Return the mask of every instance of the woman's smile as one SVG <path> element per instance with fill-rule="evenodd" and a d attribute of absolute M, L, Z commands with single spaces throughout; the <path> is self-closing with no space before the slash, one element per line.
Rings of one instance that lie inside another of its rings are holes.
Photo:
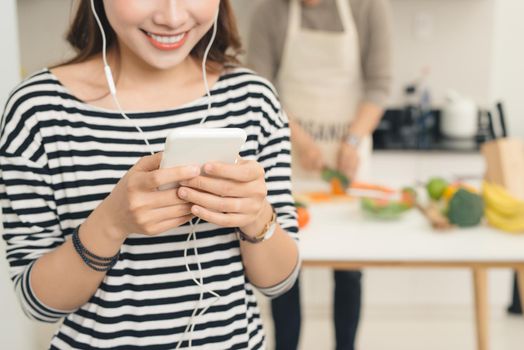
<path fill-rule="evenodd" d="M 168 51 L 177 49 L 181 47 L 185 43 L 188 36 L 188 31 L 174 35 L 160 34 L 150 32 L 143 30 L 141 30 L 152 45 L 156 48 L 160 50 Z"/>

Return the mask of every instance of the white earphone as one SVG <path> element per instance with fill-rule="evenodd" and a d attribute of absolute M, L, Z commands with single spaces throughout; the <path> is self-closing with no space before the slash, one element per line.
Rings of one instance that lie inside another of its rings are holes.
<path fill-rule="evenodd" d="M 193 248 L 200 278 L 196 278 L 189 266 L 187 253 L 188 251 L 187 245 L 184 251 L 184 255 L 186 270 L 190 273 L 192 278 L 196 285 L 200 287 L 199 299 L 182 336 L 177 345 L 176 349 L 180 348 L 189 331 L 188 345 L 190 349 L 192 346 L 192 334 L 199 318 L 204 314 L 220 299 L 220 295 L 204 285 L 203 273 L 198 254 L 196 231 L 196 226 L 200 222 L 200 218 L 194 223 L 190 220 L 191 232 L 188 236 L 187 243 L 193 239 Z M 105 75 L 110 94 L 119 113 L 129 122 L 135 127 L 142 136 L 149 151 L 153 156 L 154 152 L 143 130 L 130 119 L 123 110 L 117 98 L 117 91 L 112 72 L 107 60 L 107 41 L 104 29 L 95 7 L 95 0 L 91 0 L 91 9 L 101 33 L 102 39 L 102 55 Z M 200 126 L 204 123 L 211 110 L 211 95 L 207 77 L 206 63 L 208 55 L 216 37 L 219 9 L 217 9 L 212 30 L 212 36 L 208 45 L 206 48 L 202 62 L 202 73 L 208 102 L 207 113 L 200 121 Z M 199 312 L 205 291 L 216 297 L 213 301 Z"/>

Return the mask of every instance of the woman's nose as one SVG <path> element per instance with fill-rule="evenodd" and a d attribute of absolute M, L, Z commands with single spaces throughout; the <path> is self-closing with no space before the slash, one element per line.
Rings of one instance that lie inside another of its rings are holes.
<path fill-rule="evenodd" d="M 156 12 L 153 19 L 156 25 L 163 26 L 173 29 L 179 27 L 184 24 L 188 16 L 185 4 L 185 0 L 155 0 L 160 3 Z"/>

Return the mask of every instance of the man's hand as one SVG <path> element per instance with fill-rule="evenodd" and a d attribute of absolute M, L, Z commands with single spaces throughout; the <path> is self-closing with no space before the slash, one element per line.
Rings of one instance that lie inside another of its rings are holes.
<path fill-rule="evenodd" d="M 347 176 L 350 181 L 354 180 L 360 161 L 358 151 L 355 147 L 347 143 L 343 142 L 340 146 L 338 156 L 337 169 L 345 175 Z"/>

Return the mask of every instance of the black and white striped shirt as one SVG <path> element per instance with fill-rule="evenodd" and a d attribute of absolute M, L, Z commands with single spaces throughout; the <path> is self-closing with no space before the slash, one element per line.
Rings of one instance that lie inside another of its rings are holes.
<path fill-rule="evenodd" d="M 118 263 L 109 271 L 96 292 L 86 304 L 76 310 L 57 310 L 43 304 L 32 292 L 29 279 L 32 266 L 37 259 L 59 246 L 111 191 L 117 182 L 140 157 L 149 154 L 142 137 L 131 124 L 114 111 L 92 106 L 75 98 L 47 68 L 25 80 L 11 94 L 3 116 L 0 140 L 0 197 L 4 231 L 11 277 L 25 313 L 32 318 L 46 322 L 55 322 L 63 318 L 63 323 L 51 342 L 51 348 L 173 349 L 180 339 L 199 297 L 199 290 L 186 269 L 183 254 L 189 229 L 187 224 L 169 233 L 153 237 L 137 234 L 131 234 L 122 247 Z M 249 136 L 241 152 L 241 157 L 257 160 L 265 169 L 269 200 L 276 210 L 281 227 L 297 240 L 296 214 L 291 194 L 290 175 L 290 144 L 287 120 L 272 86 L 265 80 L 244 68 L 231 68 L 226 71 L 212 88 L 212 109 L 205 126 L 222 128 L 235 127 L 244 129 Z M 264 349 L 264 334 L 253 287 L 245 277 L 238 241 L 233 229 L 202 223 L 197 228 L 199 254 L 206 287 L 222 296 L 199 320 L 192 338 L 193 348 L 211 349 Z M 129 113 L 134 122 L 141 127 L 155 152 L 162 151 L 167 132 L 175 128 L 196 126 L 207 112 L 207 98 L 203 97 L 172 110 Z M 289 278 L 278 286 L 263 291 L 271 297 L 282 293 L 295 282 L 298 267 Z M 203 307 L 216 298 L 205 292 Z M 193 250 L 189 249 L 191 265 L 195 271 Z"/>

